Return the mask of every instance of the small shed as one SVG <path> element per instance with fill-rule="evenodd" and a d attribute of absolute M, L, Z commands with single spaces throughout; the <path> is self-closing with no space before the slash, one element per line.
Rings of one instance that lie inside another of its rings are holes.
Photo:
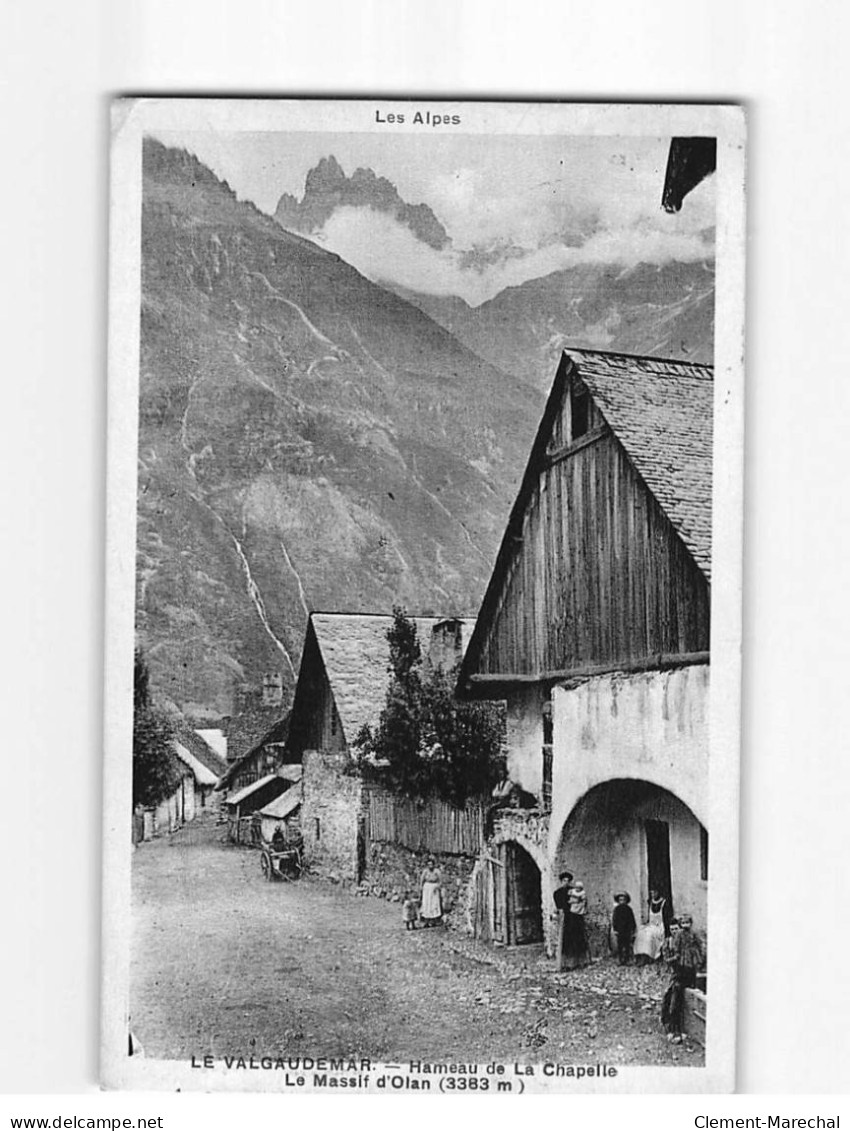
<path fill-rule="evenodd" d="M 271 773 L 245 787 L 227 799 L 228 829 L 229 838 L 235 843 L 254 843 L 257 838 L 251 834 L 252 818 L 255 813 L 276 799 L 292 785 L 276 773 Z"/>
<path fill-rule="evenodd" d="M 278 827 L 282 829 L 288 841 L 300 838 L 300 816 L 302 797 L 301 784 L 299 780 L 272 802 L 259 811 L 260 823 L 260 830 L 263 840 L 271 841 Z"/>

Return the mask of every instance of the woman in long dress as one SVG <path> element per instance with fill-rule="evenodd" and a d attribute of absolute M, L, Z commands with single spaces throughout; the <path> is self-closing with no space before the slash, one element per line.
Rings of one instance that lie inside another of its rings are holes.
<path fill-rule="evenodd" d="M 441 883 L 441 876 L 432 857 L 426 861 L 426 866 L 422 873 L 420 887 L 420 917 L 425 927 L 438 926 L 441 922 L 443 913 Z"/>
<path fill-rule="evenodd" d="M 552 896 L 561 916 L 557 953 L 557 969 L 563 971 L 575 969 L 585 964 L 587 957 L 587 943 L 584 917 L 586 912 L 587 900 L 581 882 L 573 882 L 573 874 L 566 872 L 560 874 L 561 884 Z"/>
<path fill-rule="evenodd" d="M 634 954 L 637 959 L 654 962 L 660 958 L 665 937 L 665 928 L 664 917 L 667 900 L 656 891 L 651 891 L 648 903 L 648 922 L 640 926 L 635 937 L 634 948 Z"/>

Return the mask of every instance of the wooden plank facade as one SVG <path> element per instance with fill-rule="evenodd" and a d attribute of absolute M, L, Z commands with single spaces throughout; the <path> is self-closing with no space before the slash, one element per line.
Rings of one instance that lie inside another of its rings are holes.
<path fill-rule="evenodd" d="M 300 761 L 304 751 L 308 749 L 319 750 L 328 753 L 341 753 L 347 751 L 346 741 L 331 687 L 312 624 L 308 624 L 286 751 L 288 760 Z M 357 736 L 350 736 L 352 741 Z"/>
<path fill-rule="evenodd" d="M 559 373 L 560 389 L 555 388 L 498 561 L 479 622 L 474 671 L 482 682 L 497 675 L 544 678 L 596 665 L 612 668 L 650 659 L 706 652 L 709 647 L 710 587 L 708 581 L 573 370 Z"/>

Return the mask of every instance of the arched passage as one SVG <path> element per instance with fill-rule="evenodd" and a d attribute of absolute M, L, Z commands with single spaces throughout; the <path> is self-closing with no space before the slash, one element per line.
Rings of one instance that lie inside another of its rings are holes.
<path fill-rule="evenodd" d="M 497 941 L 509 946 L 516 946 L 542 942 L 544 938 L 543 887 L 541 870 L 531 853 L 516 840 L 504 839 L 486 846 L 473 874 L 473 895 L 472 922 L 474 935 L 486 941 Z"/>
<path fill-rule="evenodd" d="M 707 885 L 707 833 L 689 807 L 669 791 L 644 780 L 621 778 L 594 785 L 575 805 L 561 830 L 554 856 L 556 874 L 565 868 L 583 880 L 588 896 L 588 916 L 599 929 L 607 931 L 615 892 L 624 890 L 630 893 L 636 918 L 641 921 L 651 887 L 665 895 L 676 914 L 690 913 L 701 930 L 705 928 Z"/>

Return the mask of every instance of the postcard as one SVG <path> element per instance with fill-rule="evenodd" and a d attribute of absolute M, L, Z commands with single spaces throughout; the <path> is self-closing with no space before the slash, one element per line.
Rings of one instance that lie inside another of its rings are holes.
<path fill-rule="evenodd" d="M 119 99 L 113 109 L 110 215 L 108 548 L 102 1076 L 107 1088 L 401 1094 L 730 1091 L 734 1089 L 742 545 L 745 120 L 739 106 L 458 101 Z"/>

